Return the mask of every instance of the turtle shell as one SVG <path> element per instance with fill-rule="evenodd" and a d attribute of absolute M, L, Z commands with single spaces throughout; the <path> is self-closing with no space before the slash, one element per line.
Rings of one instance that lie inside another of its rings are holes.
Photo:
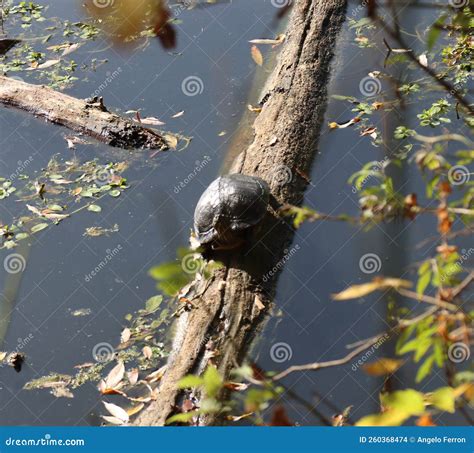
<path fill-rule="evenodd" d="M 200 244 L 212 244 L 212 248 L 231 248 L 238 245 L 242 240 L 243 234 L 250 228 L 258 224 L 265 215 L 269 201 L 269 187 L 263 179 L 253 176 L 238 174 L 231 174 L 217 178 L 211 183 L 202 195 L 196 207 L 194 217 L 194 225 L 197 238 Z"/>

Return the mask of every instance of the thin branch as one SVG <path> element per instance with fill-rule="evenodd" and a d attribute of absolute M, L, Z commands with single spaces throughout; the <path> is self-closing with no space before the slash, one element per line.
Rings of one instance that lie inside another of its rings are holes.
<path fill-rule="evenodd" d="M 372 18 L 375 22 L 378 22 L 383 29 L 404 49 L 406 49 L 405 55 L 406 55 L 421 69 L 429 75 L 449 93 L 451 93 L 458 102 L 465 107 L 468 112 L 472 115 L 474 115 L 474 109 L 452 84 L 439 76 L 431 67 L 423 65 L 413 51 L 407 46 L 402 37 L 397 35 L 396 31 L 389 27 L 381 17 L 375 14 Z"/>
<path fill-rule="evenodd" d="M 285 377 L 294 372 L 301 371 L 314 371 L 319 369 L 332 367 L 342 365 L 347 363 L 360 354 L 368 349 L 378 342 L 387 335 L 385 332 L 384 334 L 378 335 L 369 339 L 359 347 L 342 358 L 324 362 L 315 362 L 307 364 L 301 365 L 296 365 L 292 366 L 281 372 L 275 375 L 272 379 L 272 381 L 277 381 Z"/>
<path fill-rule="evenodd" d="M 464 291 L 474 279 L 474 272 L 472 272 L 455 288 L 454 289 L 452 294 L 453 298 L 458 297 L 462 291 Z"/>
<path fill-rule="evenodd" d="M 430 304 L 435 306 L 453 311 L 457 311 L 460 309 L 457 305 L 447 302 L 441 300 L 430 296 L 424 295 L 419 294 L 413 291 L 402 288 L 396 288 L 396 291 L 400 294 L 404 296 L 412 299 Z"/>

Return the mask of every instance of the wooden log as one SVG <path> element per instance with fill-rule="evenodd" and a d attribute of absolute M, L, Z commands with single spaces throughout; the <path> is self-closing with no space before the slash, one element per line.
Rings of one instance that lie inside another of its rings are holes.
<path fill-rule="evenodd" d="M 253 143 L 236 159 L 230 171 L 260 176 L 269 183 L 272 195 L 277 203 L 301 203 L 317 148 L 317 143 L 326 107 L 326 97 L 332 59 L 337 37 L 345 16 L 346 0 L 298 0 L 293 3 L 293 9 L 286 35 L 287 39 L 274 70 L 263 92 L 261 102 L 262 110 L 255 121 Z M 239 252 L 219 257 L 226 264 L 225 268 L 215 272 L 210 279 L 197 283 L 187 298 L 192 302 L 192 308 L 180 316 L 170 358 L 159 388 L 157 398 L 138 416 L 135 425 L 163 425 L 169 416 L 179 411 L 184 393 L 177 388 L 177 382 L 186 374 L 200 374 L 210 362 L 216 364 L 221 374 L 228 379 L 232 369 L 242 364 L 249 347 L 262 326 L 271 307 L 278 276 L 288 256 L 288 249 L 293 238 L 293 230 L 289 224 L 273 214 L 268 214 L 256 240 Z M 223 424 L 222 414 L 210 414 L 199 418 L 198 425 Z"/>
<path fill-rule="evenodd" d="M 128 149 L 139 149 L 143 148 L 163 150 L 168 150 L 175 138 L 170 135 L 165 135 L 108 111 L 104 105 L 101 98 L 96 98 L 89 100 L 78 99 L 59 92 L 45 86 L 26 83 L 22 81 L 4 76 L 0 76 L 0 103 L 6 106 L 18 108 L 28 112 L 38 117 L 43 118 L 52 123 L 64 126 L 77 132 L 94 138 L 111 146 Z"/>

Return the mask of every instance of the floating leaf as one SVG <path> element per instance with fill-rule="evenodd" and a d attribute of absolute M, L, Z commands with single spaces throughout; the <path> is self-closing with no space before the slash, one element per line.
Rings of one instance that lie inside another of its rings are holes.
<path fill-rule="evenodd" d="M 253 45 L 251 48 L 251 54 L 252 58 L 254 61 L 258 66 L 262 66 L 263 64 L 263 56 L 260 50 L 259 50 L 257 46 Z"/>
<path fill-rule="evenodd" d="M 87 210 L 92 212 L 99 213 L 103 210 L 102 209 L 99 205 L 92 204 L 88 206 Z"/>
<path fill-rule="evenodd" d="M 119 362 L 110 372 L 107 377 L 105 382 L 107 387 L 113 389 L 117 387 L 118 385 L 123 379 L 125 372 L 125 367 L 123 362 Z"/>
<path fill-rule="evenodd" d="M 119 197 L 121 194 L 120 190 L 116 189 L 109 191 L 110 196 L 115 197 Z"/>
<path fill-rule="evenodd" d="M 128 423 L 129 419 L 129 416 L 127 412 L 122 408 L 114 404 L 105 402 L 104 401 L 104 405 L 107 410 L 111 415 L 124 423 Z"/>
<path fill-rule="evenodd" d="M 30 231 L 34 234 L 39 232 L 47 228 L 48 228 L 49 225 L 46 223 L 41 223 L 32 227 Z"/>
<path fill-rule="evenodd" d="M 146 308 L 147 312 L 152 313 L 153 313 L 158 309 L 160 305 L 163 300 L 163 296 L 159 295 L 149 298 L 146 302 Z"/>

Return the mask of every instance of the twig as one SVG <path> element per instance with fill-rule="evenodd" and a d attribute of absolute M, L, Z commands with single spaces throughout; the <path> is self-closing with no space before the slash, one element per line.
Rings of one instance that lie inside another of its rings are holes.
<path fill-rule="evenodd" d="M 396 40 L 401 47 L 406 50 L 405 54 L 421 69 L 429 75 L 440 85 L 453 95 L 453 96 L 460 104 L 464 106 L 471 115 L 474 115 L 474 109 L 460 93 L 456 88 L 444 79 L 439 76 L 431 67 L 423 65 L 419 60 L 412 50 L 408 48 L 402 37 L 397 35 L 396 31 L 389 27 L 381 17 L 375 14 L 372 18 L 373 21 L 378 22 L 383 29 L 395 40 Z M 385 41 L 386 44 L 391 51 L 391 49 Z"/>
<path fill-rule="evenodd" d="M 474 143 L 466 137 L 455 133 L 450 134 L 444 134 L 437 136 L 427 136 L 416 134 L 412 137 L 416 139 L 416 140 L 421 141 L 425 143 L 432 144 L 442 141 L 458 141 L 465 144 L 466 146 L 470 147 L 474 146 Z"/>
<path fill-rule="evenodd" d="M 398 325 L 400 327 L 407 327 L 411 325 L 415 324 L 420 321 L 435 313 L 439 308 L 437 306 L 433 306 L 428 309 L 419 315 L 413 318 L 407 319 L 403 319 L 399 320 Z"/>
<path fill-rule="evenodd" d="M 462 291 L 464 291 L 474 279 L 474 272 L 472 272 L 456 287 L 455 287 L 452 294 L 453 298 L 458 297 Z"/>
<path fill-rule="evenodd" d="M 418 293 L 402 288 L 396 288 L 396 291 L 400 294 L 404 296 L 412 299 L 430 304 L 435 305 L 440 308 L 444 308 L 453 311 L 457 311 L 460 309 L 457 305 L 447 302 L 441 300 L 430 296 L 418 294 Z"/>
<path fill-rule="evenodd" d="M 354 358 L 375 344 L 387 335 L 385 332 L 384 334 L 378 335 L 367 340 L 366 342 L 356 349 L 342 358 L 324 362 L 315 362 L 307 364 L 301 365 L 296 365 L 292 366 L 281 372 L 272 377 L 272 381 L 277 381 L 285 377 L 294 372 L 301 371 L 314 371 L 319 369 L 332 367 L 342 365 L 347 363 Z"/>

